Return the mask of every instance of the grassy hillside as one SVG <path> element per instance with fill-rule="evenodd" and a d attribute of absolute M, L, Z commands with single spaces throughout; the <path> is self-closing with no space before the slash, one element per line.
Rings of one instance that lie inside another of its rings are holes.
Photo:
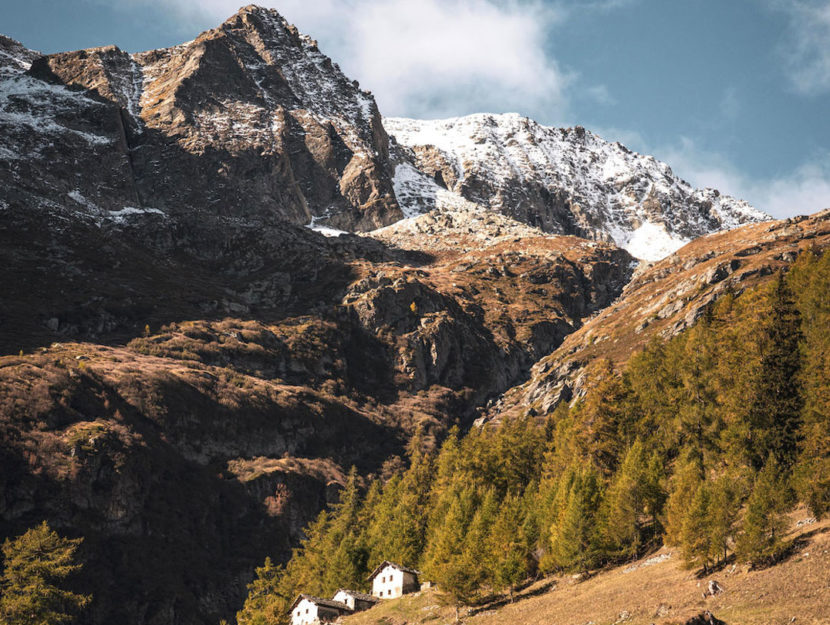
<path fill-rule="evenodd" d="M 790 537 L 795 538 L 797 547 L 789 558 L 773 567 L 757 570 L 732 565 L 700 579 L 683 567 L 678 555 L 667 548 L 628 564 L 601 572 L 584 581 L 570 576 L 548 577 L 523 590 L 512 604 L 500 601 L 470 609 L 462 615 L 463 622 L 474 625 L 607 625 L 618 623 L 629 625 L 669 625 L 680 622 L 707 609 L 730 625 L 775 625 L 788 623 L 822 625 L 830 623 L 830 520 L 804 524 L 810 515 L 801 508 L 792 514 Z M 344 625 L 436 625 L 455 622 L 455 611 L 437 590 L 429 590 L 382 603 L 370 610 L 344 619 Z M 704 599 L 702 595 L 710 579 L 717 580 L 725 590 L 722 594 Z"/>

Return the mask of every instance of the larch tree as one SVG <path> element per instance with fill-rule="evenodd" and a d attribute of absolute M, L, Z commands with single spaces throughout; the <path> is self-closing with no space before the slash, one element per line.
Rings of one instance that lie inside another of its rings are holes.
<path fill-rule="evenodd" d="M 813 251 L 807 251 L 801 254 L 788 276 L 788 282 L 792 284 L 802 321 L 802 331 L 804 335 L 802 368 L 801 375 L 804 400 L 802 434 L 796 477 L 796 481 L 800 498 L 807 504 L 814 515 L 820 518 L 830 513 L 830 254 Z"/>
<path fill-rule="evenodd" d="M 689 507 L 684 516 L 680 536 L 680 545 L 683 558 L 687 566 L 691 568 L 701 566 L 705 574 L 713 560 L 710 521 L 711 495 L 710 484 L 706 481 L 700 481 L 691 499 Z"/>
<path fill-rule="evenodd" d="M 498 513 L 488 538 L 488 544 L 492 566 L 492 582 L 497 589 L 507 590 L 512 601 L 514 588 L 528 575 L 528 558 L 527 545 L 524 539 L 523 532 L 524 520 L 522 499 L 509 493 L 502 501 L 499 507 Z"/>
<path fill-rule="evenodd" d="M 0 621 L 5 625 L 59 625 L 73 622 L 77 614 L 91 602 L 91 596 L 74 593 L 64 587 L 66 579 L 81 569 L 82 565 L 76 561 L 76 552 L 83 539 L 68 539 L 60 537 L 45 521 L 15 539 L 7 539 L 2 546 L 3 558 L 3 573 L 0 579 Z"/>
<path fill-rule="evenodd" d="M 736 547 L 737 556 L 744 561 L 756 565 L 774 561 L 783 550 L 783 534 L 786 527 L 786 521 L 783 514 L 786 501 L 781 471 L 775 459 L 771 457 L 760 472 L 756 476 L 752 490 L 746 505 L 746 509 Z"/>
<path fill-rule="evenodd" d="M 795 306 L 792 293 L 783 276 L 779 274 L 774 287 L 770 317 L 763 334 L 762 345 L 761 375 L 756 395 L 749 411 L 748 418 L 750 429 L 747 451 L 750 462 L 755 470 L 760 470 L 769 456 L 774 457 L 781 470 L 788 471 L 792 468 L 797 454 L 802 416 L 803 400 L 799 375 L 801 364 L 800 342 L 802 338 L 800 314 Z"/>
<path fill-rule="evenodd" d="M 602 498 L 599 476 L 594 468 L 589 466 L 580 471 L 572 483 L 568 493 L 567 502 L 556 526 L 552 531 L 550 555 L 553 563 L 561 569 L 586 572 L 597 564 L 599 553 L 599 541 L 598 514 Z"/>

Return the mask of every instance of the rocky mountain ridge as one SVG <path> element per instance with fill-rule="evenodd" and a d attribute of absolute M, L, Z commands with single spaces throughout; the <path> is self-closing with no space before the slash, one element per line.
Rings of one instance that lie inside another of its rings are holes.
<path fill-rule="evenodd" d="M 697 190 L 675 176 L 668 166 L 583 130 L 547 128 L 517 115 L 476 115 L 437 122 L 382 118 L 372 96 L 348 78 L 315 44 L 274 11 L 251 5 L 192 41 L 166 49 L 129 54 L 113 46 L 42 56 L 5 37 L 0 43 L 0 134 L 4 139 L 0 178 L 11 189 L 3 201 L 100 220 L 139 219 L 142 215 L 205 214 L 241 219 L 271 217 L 347 231 L 368 231 L 438 208 L 496 212 L 547 233 L 572 235 L 613 242 L 645 260 L 657 260 L 697 236 L 768 218 L 745 203 L 710 190 Z"/>
<path fill-rule="evenodd" d="M 328 218 L 333 225 L 351 230 L 369 230 L 401 218 L 388 171 L 388 143 L 374 99 L 346 78 L 310 38 L 301 35 L 275 12 L 250 5 L 216 29 L 203 33 L 191 42 L 167 49 L 129 55 L 114 46 L 41 56 L 9 43 L 4 44 L 5 67 L 0 93 L 0 134 L 5 139 L 0 179 L 15 190 L 4 201 L 104 218 L 153 213 L 203 213 L 241 218 L 276 216 L 301 225 L 315 218 Z"/>
<path fill-rule="evenodd" d="M 667 164 L 633 152 L 619 143 L 608 142 L 584 128 L 550 128 L 515 114 L 478 114 L 465 117 L 430 121 L 384 118 L 384 125 L 398 143 L 413 152 L 416 168 L 432 177 L 437 184 L 473 203 L 548 232 L 573 235 L 613 242 L 639 258 L 652 261 L 662 258 L 696 237 L 769 218 L 744 201 L 723 195 L 713 189 L 696 189 L 675 175 Z M 425 185 L 406 165 L 398 165 L 395 178 L 396 192 L 405 211 L 424 204 Z"/>

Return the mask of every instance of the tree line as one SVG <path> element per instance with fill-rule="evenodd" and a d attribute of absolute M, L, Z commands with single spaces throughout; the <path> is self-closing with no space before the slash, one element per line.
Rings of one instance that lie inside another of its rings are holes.
<path fill-rule="evenodd" d="M 599 363 L 592 372 L 593 386 L 584 398 L 543 418 L 527 416 L 462 434 L 454 429 L 436 450 L 427 450 L 422 436 L 416 435 L 407 448 L 408 465 L 387 480 L 375 479 L 365 489 L 353 469 L 337 503 L 324 512 L 307 528 L 305 539 L 284 567 L 267 560 L 257 573 L 244 606 L 237 616 L 240 625 L 285 622 L 289 605 L 300 591 L 327 597 L 341 586 L 365 590 L 371 567 L 386 559 L 420 569 L 457 603 L 469 603 L 491 593 L 512 593 L 520 583 L 538 574 L 569 571 L 585 572 L 637 557 L 665 543 L 676 547 L 689 568 L 708 570 L 732 558 L 758 566 L 774 562 L 787 550 L 785 513 L 802 501 L 819 517 L 830 511 L 830 255 L 805 251 L 786 275 L 739 295 L 721 297 L 692 328 L 669 340 L 654 340 L 619 372 L 608 362 Z"/>

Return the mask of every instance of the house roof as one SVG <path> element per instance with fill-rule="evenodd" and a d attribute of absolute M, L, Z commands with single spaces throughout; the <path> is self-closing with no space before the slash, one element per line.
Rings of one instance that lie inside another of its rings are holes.
<path fill-rule="evenodd" d="M 345 593 L 359 600 L 367 601 L 375 603 L 379 601 L 376 597 L 357 591 L 347 589 L 339 588 L 335 596 L 341 592 Z"/>
<path fill-rule="evenodd" d="M 384 561 L 374 570 L 368 578 L 369 581 L 373 580 L 386 566 L 390 566 L 406 573 L 409 573 L 415 575 L 420 575 L 420 571 L 397 564 L 393 562 L 388 561 Z"/>
<path fill-rule="evenodd" d="M 352 609 L 343 603 L 332 600 L 321 598 L 306 594 L 300 594 L 291 606 L 290 610 L 293 610 L 304 599 L 319 606 L 335 609 L 345 612 L 352 612 Z"/>

